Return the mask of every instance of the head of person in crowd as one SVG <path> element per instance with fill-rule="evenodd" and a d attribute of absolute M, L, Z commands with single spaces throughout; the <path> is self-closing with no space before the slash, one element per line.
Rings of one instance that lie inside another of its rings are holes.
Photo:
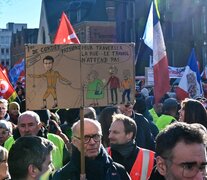
<path fill-rule="evenodd" d="M 126 115 L 127 116 L 131 117 L 133 113 L 133 104 L 129 102 L 125 103 L 127 104 L 120 104 L 119 108 L 122 114 Z"/>
<path fill-rule="evenodd" d="M 49 122 L 50 116 L 51 114 L 49 109 L 43 109 L 41 110 L 34 110 L 35 113 L 37 113 L 39 117 L 43 127 L 47 127 Z"/>
<path fill-rule="evenodd" d="M 61 128 L 58 123 L 54 120 L 51 120 L 50 118 L 49 122 L 49 126 L 46 128 L 48 128 L 48 132 L 55 134 L 60 134 L 62 132 Z"/>
<path fill-rule="evenodd" d="M 16 116 L 18 116 L 20 113 L 20 105 L 16 102 L 13 102 L 9 103 L 9 111 L 8 109 L 9 114 Z"/>
<path fill-rule="evenodd" d="M 11 122 L 4 120 L 0 120 L 0 145 L 4 146 L 3 145 L 4 143 L 11 135 L 12 137 L 13 128 Z"/>
<path fill-rule="evenodd" d="M 39 180 L 39 179 L 42 175 L 48 171 L 52 171 L 54 167 L 53 168 L 52 159 L 52 151 L 54 147 L 54 145 L 49 141 L 47 139 L 36 136 L 27 136 L 25 137 L 20 137 L 11 148 L 9 152 L 8 162 L 10 174 L 12 180 Z"/>
<path fill-rule="evenodd" d="M 9 118 L 8 113 L 7 115 L 8 105 L 8 101 L 5 99 L 0 99 L 0 120 L 4 119 L 8 120 Z"/>
<path fill-rule="evenodd" d="M 60 117 L 57 112 L 55 112 L 49 111 L 49 119 L 52 120 L 56 121 L 58 125 L 59 124 L 60 125 L 61 124 Z"/>
<path fill-rule="evenodd" d="M 207 113 L 205 108 L 201 102 L 197 100 L 188 98 L 187 98 L 181 102 L 181 109 L 179 111 L 179 121 L 185 122 L 190 124 L 193 123 L 199 123 L 206 127 L 207 129 Z"/>
<path fill-rule="evenodd" d="M 92 119 L 97 120 L 96 110 L 92 107 L 85 107 L 84 110 L 84 118 L 88 118 Z"/>
<path fill-rule="evenodd" d="M 103 135 L 102 140 L 102 144 L 103 142 L 104 147 L 108 147 L 109 145 L 109 137 L 108 139 L 109 133 L 109 129 L 111 125 L 112 121 L 112 117 L 114 114 L 118 114 L 121 113 L 121 112 L 117 106 L 107 106 L 109 107 L 105 107 L 100 113 L 99 117 L 99 121 L 101 125 Z"/>
<path fill-rule="evenodd" d="M 26 136 L 37 135 L 40 130 L 42 126 L 42 124 L 40 120 L 40 118 L 38 114 L 32 111 L 27 111 L 23 112 L 18 118 L 18 121 L 17 126 L 21 137 L 22 136 Z"/>
<path fill-rule="evenodd" d="M 85 156 L 91 159 L 95 159 L 98 155 L 100 151 L 101 143 L 102 132 L 100 123 L 97 121 L 92 120 L 94 119 L 84 118 L 84 146 Z M 75 147 L 80 151 L 81 151 L 81 143 L 80 138 L 81 134 L 80 129 L 80 121 L 79 119 L 72 127 L 72 134 L 73 134 L 72 138 L 72 142 Z"/>
<path fill-rule="evenodd" d="M 8 165 L 8 153 L 7 149 L 3 148 L 5 147 L 0 146 L 0 179 L 2 180 L 6 180 L 10 179 L 10 175 Z"/>
<path fill-rule="evenodd" d="M 136 101 L 133 107 L 133 110 L 138 113 L 143 114 L 146 112 L 147 108 L 145 98 L 143 95 L 139 95 L 141 96 L 136 97 Z"/>
<path fill-rule="evenodd" d="M 142 88 L 141 90 L 141 94 L 144 98 L 145 100 L 148 96 L 149 98 L 149 90 L 146 88 Z"/>
<path fill-rule="evenodd" d="M 8 110 L 10 118 L 10 121 L 16 125 L 17 123 L 18 118 L 20 114 L 20 105 L 16 102 L 13 102 L 9 103 L 9 109 Z"/>
<path fill-rule="evenodd" d="M 148 110 L 152 109 L 154 104 L 155 104 L 154 101 L 154 96 L 148 96 L 146 99 L 146 105 Z"/>
<path fill-rule="evenodd" d="M 163 107 L 163 103 L 161 102 L 158 103 L 156 104 L 157 103 L 153 104 L 153 107 L 155 111 L 158 116 L 161 116 Z"/>
<path fill-rule="evenodd" d="M 134 120 L 131 118 L 125 115 L 121 114 L 114 114 L 113 117 L 113 121 L 110 127 L 109 132 L 110 132 L 109 134 L 110 146 L 113 148 L 119 148 L 119 145 L 121 145 L 129 143 L 133 143 L 133 140 L 135 140 L 137 131 L 137 126 Z"/>
<path fill-rule="evenodd" d="M 167 180 L 203 180 L 207 174 L 206 170 L 207 166 L 206 141 L 206 131 L 204 131 L 205 127 L 199 129 L 197 124 L 189 124 L 181 122 L 177 122 L 167 126 L 164 130 L 160 132 L 156 139 L 156 155 L 157 153 L 156 161 L 157 165 L 156 166 L 159 175 L 163 176 Z M 158 179 L 157 177 L 153 179 Z"/>
<path fill-rule="evenodd" d="M 86 118 L 85 117 L 83 121 L 79 120 L 73 124 L 72 129 L 72 153 L 71 158 L 69 163 L 67 163 L 64 167 L 59 170 L 57 170 L 53 176 L 53 179 L 91 179 L 119 179 L 128 180 L 130 178 L 124 167 L 119 164 L 115 163 L 108 154 L 103 146 L 101 142 L 102 132 L 100 123 L 97 120 Z M 81 164 L 80 157 L 82 150 L 84 151 L 85 161 L 85 178 L 82 178 L 82 175 L 80 173 L 81 168 Z M 81 129 L 84 129 L 83 135 Z M 84 137 L 81 140 L 81 134 Z"/>
<path fill-rule="evenodd" d="M 164 100 L 163 105 L 163 109 L 162 107 L 163 114 L 172 116 L 176 118 L 177 118 L 178 110 L 179 105 L 176 99 L 174 98 L 168 98 Z"/>

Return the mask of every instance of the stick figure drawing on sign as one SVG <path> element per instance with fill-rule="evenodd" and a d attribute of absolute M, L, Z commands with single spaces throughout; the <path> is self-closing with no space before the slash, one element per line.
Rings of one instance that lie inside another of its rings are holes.
<path fill-rule="evenodd" d="M 93 103 L 89 105 L 93 106 L 97 106 L 99 105 L 98 102 L 99 99 L 103 99 L 104 97 L 103 85 L 103 81 L 98 78 L 98 72 L 94 70 L 93 70 L 88 74 L 87 79 L 87 91 L 86 98 L 88 99 L 92 99 L 93 101 Z"/>
<path fill-rule="evenodd" d="M 51 95 L 53 97 L 54 103 L 52 107 L 52 108 L 56 108 L 58 105 L 57 95 L 56 88 L 57 80 L 59 80 L 59 82 L 65 85 L 71 85 L 71 82 L 65 78 L 61 76 L 59 72 L 55 70 L 53 70 L 54 60 L 55 59 L 51 56 L 46 56 L 43 60 L 44 67 L 46 71 L 45 73 L 37 75 L 35 74 L 29 74 L 28 76 L 32 78 L 45 78 L 47 82 L 47 88 L 43 96 L 43 104 L 42 109 L 48 108 L 47 107 L 47 101 L 46 99 Z"/>

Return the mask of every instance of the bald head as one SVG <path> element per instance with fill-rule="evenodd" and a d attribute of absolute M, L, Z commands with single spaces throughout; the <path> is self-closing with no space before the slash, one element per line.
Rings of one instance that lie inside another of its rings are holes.
<path fill-rule="evenodd" d="M 84 118 L 84 137 L 83 142 L 84 140 L 84 146 L 85 156 L 93 159 L 97 157 L 100 151 L 101 143 L 102 132 L 100 123 L 97 121 L 92 120 L 94 119 Z M 81 137 L 80 126 L 81 122 L 79 119 L 72 127 L 72 134 L 73 134 L 72 138 L 72 142 L 74 146 L 76 146 L 79 151 L 81 150 L 81 146 L 80 135 Z"/>
<path fill-rule="evenodd" d="M 35 112 L 33 111 L 26 111 L 22 113 L 18 118 L 18 122 L 22 120 L 23 118 L 27 118 L 32 119 L 35 121 L 36 121 L 37 124 L 40 124 L 41 123 L 39 115 Z"/>
<path fill-rule="evenodd" d="M 37 135 L 39 131 L 41 128 L 42 124 L 40 120 L 40 118 L 38 114 L 32 111 L 26 111 L 19 116 L 17 125 L 21 136 L 28 136 L 33 135 L 33 136 Z"/>
<path fill-rule="evenodd" d="M 93 119 L 88 118 L 84 118 L 84 131 L 88 130 L 88 127 L 91 126 L 95 127 L 97 129 L 97 133 L 101 135 L 102 135 L 102 131 L 100 123 L 98 121 L 94 121 Z M 77 122 L 73 124 L 72 129 L 72 134 L 76 135 L 80 135 L 80 122 L 82 121 L 78 120 Z"/>

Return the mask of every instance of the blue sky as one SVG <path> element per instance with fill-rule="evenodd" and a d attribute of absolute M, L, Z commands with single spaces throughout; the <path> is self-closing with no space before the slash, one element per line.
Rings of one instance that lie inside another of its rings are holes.
<path fill-rule="evenodd" d="M 42 0 L 0 0 L 0 28 L 6 28 L 6 24 L 9 22 L 20 23 L 27 23 L 27 27 L 30 28 L 38 28 L 39 26 L 40 15 L 41 9 L 41 4 Z"/>

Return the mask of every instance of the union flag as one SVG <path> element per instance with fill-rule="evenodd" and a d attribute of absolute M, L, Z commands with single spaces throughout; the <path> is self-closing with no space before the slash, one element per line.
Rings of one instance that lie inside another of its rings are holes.
<path fill-rule="evenodd" d="M 80 42 L 70 22 L 66 14 L 63 12 L 62 14 L 60 23 L 57 31 L 56 34 L 54 41 L 54 44 L 80 44 Z"/>
<path fill-rule="evenodd" d="M 14 100 L 17 96 L 15 89 L 13 87 L 10 82 L 8 78 L 4 73 L 0 67 L 0 98 L 2 98 L 6 99 L 10 102 L 14 101 Z"/>

